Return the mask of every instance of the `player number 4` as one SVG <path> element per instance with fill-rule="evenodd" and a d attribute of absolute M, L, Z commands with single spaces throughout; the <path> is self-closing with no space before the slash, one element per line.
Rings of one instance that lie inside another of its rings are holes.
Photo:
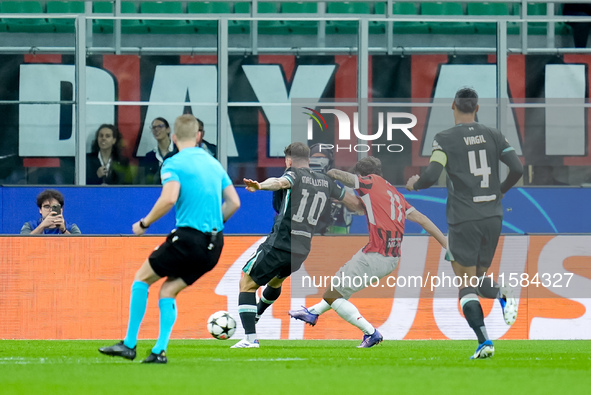
<path fill-rule="evenodd" d="M 479 153 L 480 167 L 477 166 L 475 151 L 468 151 L 468 157 L 469 161 L 470 171 L 474 176 L 479 176 L 483 177 L 480 184 L 481 188 L 489 188 L 489 177 L 491 173 L 491 169 L 488 165 L 486 153 L 486 150 L 483 149 L 478 151 Z"/>

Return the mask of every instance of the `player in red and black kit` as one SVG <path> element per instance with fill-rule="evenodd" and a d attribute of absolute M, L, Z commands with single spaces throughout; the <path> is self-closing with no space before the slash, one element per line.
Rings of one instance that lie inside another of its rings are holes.
<path fill-rule="evenodd" d="M 503 210 L 501 200 L 503 196 L 522 176 L 523 167 L 515 151 L 501 133 L 476 122 L 476 113 L 479 107 L 477 94 L 471 87 L 458 90 L 452 104 L 455 126 L 439 133 L 435 136 L 430 164 L 420 177 L 416 175 L 408 180 L 406 188 L 410 190 L 425 189 L 434 184 L 445 167 L 447 174 L 447 217 L 449 233 L 449 254 L 446 259 L 451 260 L 454 273 L 463 280 L 459 292 L 460 303 L 466 320 L 477 336 L 479 345 L 471 359 L 482 359 L 494 356 L 494 346 L 487 333 L 484 323 L 484 316 L 478 297 L 498 298 L 502 307 L 505 322 L 511 326 L 517 318 L 517 304 L 509 288 L 501 287 L 484 274 L 491 265 L 502 227 Z M 499 176 L 499 160 L 508 165 L 509 173 L 502 183 Z M 473 286 L 472 277 L 478 277 L 478 287 Z"/>
<path fill-rule="evenodd" d="M 315 325 L 320 314 L 332 309 L 343 319 L 362 330 L 364 334 L 360 348 L 369 348 L 381 342 L 383 337 L 359 312 L 357 308 L 348 299 L 355 293 L 370 285 L 364 281 L 353 281 L 354 278 L 370 279 L 381 278 L 389 274 L 396 269 L 400 258 L 400 248 L 404 232 L 405 218 L 418 223 L 446 249 L 448 245 L 443 234 L 428 218 L 412 207 L 396 189 L 382 177 L 380 160 L 374 157 L 366 157 L 358 162 L 353 170 L 357 175 L 334 169 L 330 170 L 327 175 L 356 190 L 360 197 L 357 201 L 356 209 L 360 212 L 364 211 L 367 217 L 369 232 L 369 242 L 338 270 L 334 277 L 340 278 L 339 285 L 325 291 L 322 301 L 308 309 L 292 310 L 288 312 L 291 317 Z"/>

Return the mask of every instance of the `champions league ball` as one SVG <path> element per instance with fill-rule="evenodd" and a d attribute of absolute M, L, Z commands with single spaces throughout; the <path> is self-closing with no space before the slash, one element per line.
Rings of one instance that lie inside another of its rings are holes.
<path fill-rule="evenodd" d="M 225 340 L 231 338 L 235 332 L 237 324 L 234 318 L 226 311 L 219 311 L 212 314 L 208 319 L 207 328 L 210 334 L 215 338 L 221 340 Z"/>

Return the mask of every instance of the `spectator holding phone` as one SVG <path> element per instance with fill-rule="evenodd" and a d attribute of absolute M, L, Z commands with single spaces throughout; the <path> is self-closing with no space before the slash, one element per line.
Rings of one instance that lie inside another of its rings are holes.
<path fill-rule="evenodd" d="M 64 199 L 63 195 L 59 191 L 48 189 L 40 193 L 37 197 L 36 201 L 39 208 L 40 218 L 26 222 L 22 227 L 20 231 L 21 235 L 50 234 L 81 234 L 80 230 L 76 224 L 68 224 L 65 220 L 63 215 Z"/>

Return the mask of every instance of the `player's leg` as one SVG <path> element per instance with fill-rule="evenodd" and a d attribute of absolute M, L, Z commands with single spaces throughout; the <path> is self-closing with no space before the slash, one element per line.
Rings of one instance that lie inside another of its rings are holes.
<path fill-rule="evenodd" d="M 518 310 L 518 304 L 510 287 L 507 287 L 502 284 L 497 284 L 490 275 L 486 277 L 486 272 L 489 268 L 492 262 L 498 243 L 502 227 L 502 217 L 492 217 L 482 221 L 483 243 L 480 250 L 477 273 L 480 279 L 478 290 L 480 296 L 493 299 L 498 299 L 502 309 L 504 319 L 507 325 L 511 325 L 516 321 Z"/>
<path fill-rule="evenodd" d="M 244 274 L 240 281 L 240 290 L 238 303 L 239 303 L 238 309 L 241 322 L 245 332 L 245 338 L 231 347 L 232 348 L 258 348 L 259 346 L 256 331 L 256 325 L 255 318 L 257 309 L 256 302 L 256 291 L 260 286 L 253 280 L 249 274 L 245 273 Z"/>
<path fill-rule="evenodd" d="M 343 265 L 331 279 L 331 286 L 326 290 L 322 300 L 308 309 L 304 306 L 300 309 L 289 310 L 288 314 L 294 319 L 303 321 L 312 326 L 315 326 L 320 315 L 331 309 L 331 303 L 335 300 L 343 297 L 339 292 L 334 290 L 334 280 L 342 281 L 340 275 L 344 277 L 344 273 L 353 263 L 361 250 Z M 334 291 L 333 295 L 330 291 Z M 327 298 L 331 300 L 329 303 Z"/>
<path fill-rule="evenodd" d="M 177 318 L 176 295 L 182 290 L 188 286 L 182 278 L 169 277 L 162 285 L 159 296 L 159 308 L 160 312 L 159 331 L 159 335 L 157 341 L 150 354 L 142 363 L 167 363 L 166 352 L 172 330 Z"/>
<path fill-rule="evenodd" d="M 462 284 L 459 288 L 459 292 L 460 304 L 466 320 L 477 336 L 479 343 L 483 343 L 488 337 L 484 322 L 483 310 L 479 301 L 477 289 L 474 287 L 470 286 L 469 279 L 472 278 L 476 278 L 476 266 L 464 266 L 458 262 L 454 261 L 452 265 L 455 275 L 462 278 Z"/>
<path fill-rule="evenodd" d="M 367 287 L 370 283 L 365 283 L 366 280 L 380 279 L 389 274 L 396 269 L 399 261 L 399 257 L 390 257 L 384 256 L 378 253 L 364 253 L 360 250 L 338 271 L 334 278 L 339 278 L 339 284 L 331 284 L 331 288 L 326 290 L 324 295 L 324 299 L 338 315 L 346 321 L 359 328 L 364 334 L 362 342 L 358 348 L 368 348 L 381 342 L 383 338 L 379 331 L 360 314 L 357 307 L 348 300 L 353 294 Z M 362 281 L 355 281 L 354 279 L 365 279 Z"/>
<path fill-rule="evenodd" d="M 275 262 L 273 266 L 273 271 L 276 275 L 267 282 L 267 285 L 257 306 L 257 311 L 256 322 L 257 322 L 266 309 L 277 300 L 281 293 L 281 288 L 284 280 L 300 269 L 303 263 L 307 259 L 307 254 L 297 254 L 286 251 L 276 249 L 272 249 L 270 252 Z"/>
<path fill-rule="evenodd" d="M 383 337 L 379 331 L 361 315 L 356 306 L 334 289 L 327 289 L 322 299 L 344 320 L 360 329 L 364 334 L 362 342 L 357 348 L 368 348 L 380 343 L 383 339 Z"/>
<path fill-rule="evenodd" d="M 471 358 L 485 358 L 494 355 L 494 348 L 492 343 L 489 338 L 484 322 L 484 314 L 478 297 L 477 288 L 471 285 L 476 285 L 478 256 L 482 240 L 482 234 L 478 226 L 477 221 L 470 221 L 463 223 L 449 226 L 448 249 L 452 256 L 452 267 L 455 275 L 461 278 L 461 284 L 459 288 L 459 294 L 460 304 L 465 318 L 477 337 L 479 345 L 475 353 Z"/>
<path fill-rule="evenodd" d="M 131 290 L 128 325 L 126 335 L 123 341 L 112 346 L 98 348 L 101 353 L 113 356 L 121 356 L 127 359 L 135 360 L 137 340 L 140 326 L 146 311 L 149 286 L 161 278 L 152 268 L 148 259 L 142 265 L 135 275 Z"/>
<path fill-rule="evenodd" d="M 281 290 L 282 284 L 286 277 L 278 277 L 276 276 L 268 282 L 265 288 L 262 293 L 261 297 L 257 305 L 257 312 L 255 318 L 255 322 L 257 323 L 261 316 L 266 310 L 269 307 L 278 299 L 281 294 Z"/>
<path fill-rule="evenodd" d="M 266 264 L 271 251 L 269 246 L 264 243 L 260 245 L 255 253 L 246 263 L 242 270 L 244 273 L 239 283 L 240 291 L 238 301 L 238 310 L 242 325 L 245 332 L 245 338 L 231 347 L 234 348 L 256 348 L 259 346 L 256 332 L 256 315 L 257 309 L 256 296 L 256 292 L 259 287 L 267 283 L 273 276 L 265 277 L 270 268 Z M 264 279 L 264 282 L 258 282 L 259 279 Z"/>

